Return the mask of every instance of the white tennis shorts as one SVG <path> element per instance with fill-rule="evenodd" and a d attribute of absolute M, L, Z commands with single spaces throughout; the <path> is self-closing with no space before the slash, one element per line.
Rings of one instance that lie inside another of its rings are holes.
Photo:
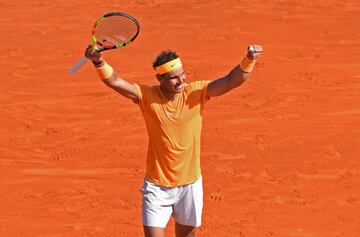
<path fill-rule="evenodd" d="M 143 187 L 141 188 L 142 198 L 142 215 L 143 225 L 147 226 L 165 228 L 172 214 L 176 222 L 182 225 L 197 227 L 201 226 L 201 219 L 203 204 L 203 195 L 202 178 L 200 177 L 196 182 L 191 184 L 177 187 L 168 187 L 160 186 L 149 181 L 145 177 Z"/>

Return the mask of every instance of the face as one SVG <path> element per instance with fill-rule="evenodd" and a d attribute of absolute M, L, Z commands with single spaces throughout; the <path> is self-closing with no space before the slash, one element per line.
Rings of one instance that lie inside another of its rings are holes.
<path fill-rule="evenodd" d="M 186 77 L 185 72 L 182 67 L 179 68 L 174 70 L 164 75 L 159 75 L 158 78 L 162 87 L 165 89 L 170 93 L 179 93 L 183 90 Z"/>

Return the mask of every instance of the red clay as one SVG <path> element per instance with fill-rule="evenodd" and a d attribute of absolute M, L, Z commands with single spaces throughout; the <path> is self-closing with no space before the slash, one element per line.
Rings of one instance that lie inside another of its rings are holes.
<path fill-rule="evenodd" d="M 89 41 L 93 22 L 101 15 L 110 11 L 124 11 L 140 20 L 142 28 L 139 38 L 126 48 L 104 53 L 108 61 L 129 81 L 153 84 L 157 83 L 151 65 L 152 60 L 163 49 L 176 49 L 189 73 L 188 80 L 215 79 L 224 75 L 240 62 L 249 43 L 263 44 L 264 53 L 249 81 L 235 91 L 210 101 L 205 111 L 202 146 L 202 161 L 205 197 L 203 223 L 198 236 L 281 237 L 360 237 L 360 164 L 359 160 L 360 126 L 360 3 L 354 0 L 292 1 L 247 1 L 222 0 L 192 1 L 138 0 L 125 2 L 111 1 L 92 3 L 85 1 L 59 1 L 48 3 L 33 1 L 2 1 L 1 6 L 1 22 L 3 49 L 0 58 L 2 84 L 0 91 L 0 236 L 42 236 L 46 237 L 75 236 L 142 236 L 140 187 L 143 181 L 147 141 L 145 126 L 138 107 L 103 85 L 97 78 L 91 65 L 87 65 L 72 77 L 67 70 L 82 54 Z M 173 221 L 167 231 L 168 236 L 173 236 Z"/>

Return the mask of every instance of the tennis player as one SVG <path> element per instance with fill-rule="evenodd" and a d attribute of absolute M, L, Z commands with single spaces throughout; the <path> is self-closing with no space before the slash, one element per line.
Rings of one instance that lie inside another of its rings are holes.
<path fill-rule="evenodd" d="M 108 86 L 135 103 L 139 106 L 144 117 L 149 139 L 147 158 L 146 173 L 143 186 L 141 190 L 142 196 L 142 220 L 146 237 L 163 237 L 165 228 L 172 214 L 175 220 L 175 231 L 177 237 L 195 237 L 195 229 L 201 225 L 203 202 L 203 195 L 202 178 L 200 166 L 200 140 L 202 124 L 202 112 L 205 104 L 210 98 L 222 95 L 244 83 L 251 73 L 257 58 L 264 52 L 261 45 L 250 45 L 243 60 L 237 65 L 225 76 L 212 81 L 197 81 L 186 83 L 186 74 L 180 58 L 177 53 L 169 50 L 159 53 L 153 64 L 155 75 L 159 83 L 153 86 L 130 83 L 119 76 L 117 72 L 101 57 L 100 53 L 92 53 L 91 46 L 86 49 L 85 56 L 92 61 L 99 78 Z"/>

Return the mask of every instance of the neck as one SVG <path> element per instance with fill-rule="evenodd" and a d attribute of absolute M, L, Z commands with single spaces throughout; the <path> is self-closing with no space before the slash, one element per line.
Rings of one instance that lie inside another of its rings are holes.
<path fill-rule="evenodd" d="M 160 89 L 163 95 L 169 100 L 174 100 L 176 98 L 177 94 L 177 93 L 170 92 L 165 88 L 161 85 L 160 84 Z"/>

